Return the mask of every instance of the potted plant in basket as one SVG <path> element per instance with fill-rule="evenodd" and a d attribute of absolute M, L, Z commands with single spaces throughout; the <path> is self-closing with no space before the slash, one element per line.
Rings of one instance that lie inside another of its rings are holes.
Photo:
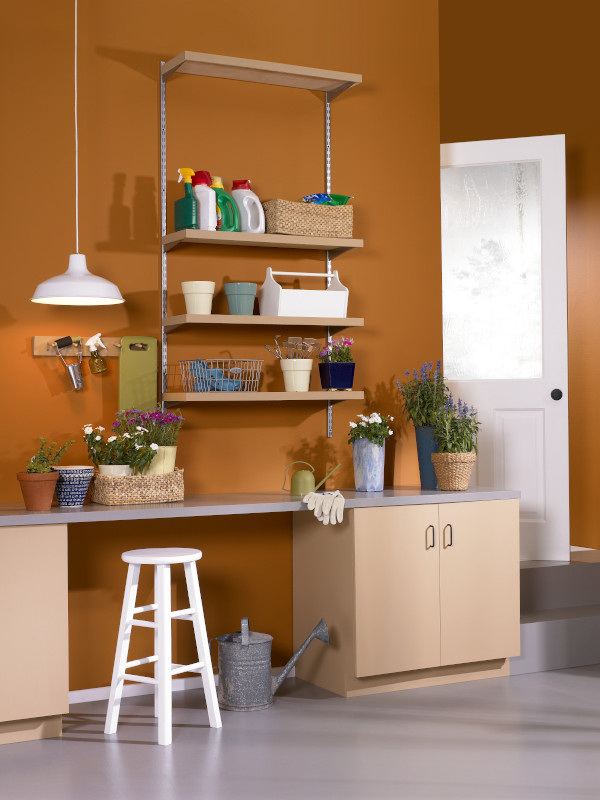
<path fill-rule="evenodd" d="M 441 372 L 441 360 L 438 360 L 434 368 L 433 362 L 425 362 L 419 370 L 408 371 L 404 372 L 408 379 L 403 383 L 397 380 L 397 386 L 400 392 L 407 417 L 413 422 L 415 429 L 421 488 L 426 489 L 437 489 L 437 481 L 431 460 L 431 454 L 437 451 L 438 447 L 434 434 L 434 430 L 440 410 L 444 408 L 449 392 Z"/>
<path fill-rule="evenodd" d="M 443 408 L 439 413 L 434 430 L 434 434 L 440 451 L 431 454 L 440 490 L 467 490 L 471 473 L 476 459 L 478 430 L 481 423 L 477 419 L 477 411 L 459 399 L 455 405 L 451 392 Z"/>
<path fill-rule="evenodd" d="M 147 475 L 167 474 L 174 471 L 177 447 L 177 439 L 184 420 L 179 410 L 175 411 L 164 411 L 159 407 L 146 411 L 141 411 L 137 409 L 124 410 L 117 413 L 116 420 L 112 426 L 114 435 L 123 436 L 127 434 L 136 439 L 137 444 L 152 448 L 155 452 L 155 456 L 145 466 L 137 468 L 140 474 Z"/>
<path fill-rule="evenodd" d="M 350 430 L 348 440 L 353 446 L 353 456 L 355 487 L 357 491 L 383 491 L 384 470 L 385 440 L 394 433 L 388 425 L 395 418 L 381 415 L 374 411 L 370 416 L 358 415 L 359 422 L 349 422 Z"/>
<path fill-rule="evenodd" d="M 40 446 L 37 452 L 30 460 L 25 471 L 17 473 L 26 509 L 32 511 L 45 511 L 50 509 L 55 488 L 59 475 L 53 468 L 60 460 L 66 451 L 74 442 L 71 440 L 59 447 L 56 442 L 47 443 L 46 438 L 40 437 Z"/>
<path fill-rule="evenodd" d="M 150 464 L 159 448 L 156 443 L 145 443 L 143 432 L 137 431 L 132 434 L 126 431 L 119 435 L 111 435 L 105 441 L 104 436 L 105 429 L 101 426 L 86 425 L 83 429 L 84 433 L 83 437 L 88 447 L 88 455 L 101 474 L 116 476 L 130 476 L 134 474 L 134 470 L 142 471 Z"/>
<path fill-rule="evenodd" d="M 319 368 L 322 389 L 331 391 L 352 389 L 355 366 L 351 351 L 354 340 L 350 338 L 332 339 L 319 354 L 320 363 Z"/>

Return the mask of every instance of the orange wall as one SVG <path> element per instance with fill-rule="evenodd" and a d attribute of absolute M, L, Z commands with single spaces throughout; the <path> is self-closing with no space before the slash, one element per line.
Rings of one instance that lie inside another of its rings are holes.
<path fill-rule="evenodd" d="M 109 425 L 117 406 L 117 360 L 110 360 L 107 376 L 85 375 L 86 390 L 72 393 L 59 360 L 30 357 L 32 335 L 159 335 L 159 142 L 158 63 L 186 49 L 362 73 L 365 82 L 333 103 L 333 190 L 355 195 L 355 234 L 366 239 L 364 251 L 343 255 L 335 264 L 350 289 L 350 315 L 366 317 L 366 329 L 356 334 L 357 385 L 368 389 L 368 407 L 399 414 L 394 379 L 405 370 L 441 355 L 441 312 L 438 157 L 439 121 L 437 0 L 387 0 L 371 5 L 358 0 L 274 4 L 268 0 L 224 5 L 180 1 L 79 2 L 80 245 L 91 269 L 118 283 L 127 301 L 124 306 L 88 310 L 34 305 L 28 301 L 37 282 L 63 271 L 74 248 L 74 168 L 72 75 L 73 3 L 28 1 L 5 8 L 0 51 L 5 125 L 0 128 L 3 190 L 0 200 L 4 264 L 1 308 L 2 426 L 3 501 L 20 501 L 15 472 L 24 467 L 39 434 L 58 439 L 79 438 L 84 423 Z M 247 613 L 254 628 L 274 634 L 274 663 L 282 663 L 291 650 L 291 520 L 289 515 L 220 518 L 201 522 L 72 525 L 70 536 L 71 689 L 108 685 L 124 578 L 120 552 L 131 547 L 193 544 L 205 550 L 200 570 L 210 636 L 234 630 Z M 167 88 L 169 208 L 182 189 L 174 184 L 179 165 L 209 170 L 225 178 L 250 177 L 259 196 L 293 198 L 323 188 L 323 97 L 309 92 L 184 76 L 170 81 Z M 296 457 L 313 462 L 319 474 L 341 460 L 338 485 L 352 485 L 351 452 L 345 441 L 349 420 L 365 406 L 350 401 L 334 407 L 335 438 L 327 440 L 324 404 L 187 406 L 177 461 L 184 467 L 187 493 L 279 490 L 284 466 Z M 186 279 L 263 280 L 266 265 L 310 271 L 323 269 L 323 255 L 209 247 L 178 250 L 169 259 L 169 308 L 174 314 L 184 311 L 179 282 Z M 263 347 L 270 334 L 259 331 L 182 331 L 172 334 L 168 360 L 206 355 L 265 357 L 265 388 L 280 388 L 281 377 Z M 413 440 L 406 433 L 388 448 L 387 482 L 416 483 L 418 478 Z M 86 456 L 80 440 L 66 463 L 80 463 Z"/>
<path fill-rule="evenodd" d="M 597 33 L 600 26 L 600 6 L 587 0 L 577 0 L 567 3 L 544 0 L 506 0 L 482 3 L 477 0 L 440 0 L 440 97 L 442 142 L 529 136 L 566 133 L 569 383 L 571 544 L 600 548 L 600 530 L 596 522 L 595 497 L 600 476 L 600 466 L 596 456 L 600 443 L 600 430 L 595 423 L 597 399 L 600 392 L 598 314 L 598 298 L 600 294 L 600 227 L 598 223 L 600 207 L 600 108 L 594 98 L 597 91 Z"/>

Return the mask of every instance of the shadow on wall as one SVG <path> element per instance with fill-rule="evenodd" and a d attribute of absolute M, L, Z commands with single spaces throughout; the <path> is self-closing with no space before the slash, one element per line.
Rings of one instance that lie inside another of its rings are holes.
<path fill-rule="evenodd" d="M 164 55 L 153 53 L 147 53 L 139 52 L 117 48 L 111 48 L 100 46 L 95 50 L 100 56 L 124 65 L 130 68 L 144 76 L 149 78 L 155 82 L 158 82 L 160 74 L 160 63 L 167 60 Z"/>
<path fill-rule="evenodd" d="M 97 250 L 107 252 L 157 252 L 159 241 L 158 232 L 159 228 L 155 178 L 147 176 L 135 176 L 131 208 L 125 204 L 127 177 L 125 173 L 116 173 L 113 177 L 113 194 L 109 212 L 109 241 L 97 243 Z"/>

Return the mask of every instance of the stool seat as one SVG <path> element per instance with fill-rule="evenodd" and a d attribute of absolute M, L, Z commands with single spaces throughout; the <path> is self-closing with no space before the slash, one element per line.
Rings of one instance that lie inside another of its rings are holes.
<path fill-rule="evenodd" d="M 190 548 L 147 548 L 145 549 L 138 549 L 124 552 L 121 557 L 123 561 L 131 564 L 146 565 L 175 564 L 183 564 L 199 560 L 202 556 L 201 550 Z"/>

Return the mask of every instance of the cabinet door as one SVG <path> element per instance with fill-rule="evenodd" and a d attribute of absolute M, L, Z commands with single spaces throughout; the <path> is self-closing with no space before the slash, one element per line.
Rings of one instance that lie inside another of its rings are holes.
<path fill-rule="evenodd" d="M 355 538 L 356 678 L 440 666 L 439 555 L 438 505 L 421 505 L 414 506 L 355 509 Z"/>
<path fill-rule="evenodd" d="M 518 655 L 520 647 L 519 587 L 519 543 L 518 500 L 448 503 L 439 506 L 441 536 L 440 563 L 441 663 L 447 665 L 505 658 Z"/>

